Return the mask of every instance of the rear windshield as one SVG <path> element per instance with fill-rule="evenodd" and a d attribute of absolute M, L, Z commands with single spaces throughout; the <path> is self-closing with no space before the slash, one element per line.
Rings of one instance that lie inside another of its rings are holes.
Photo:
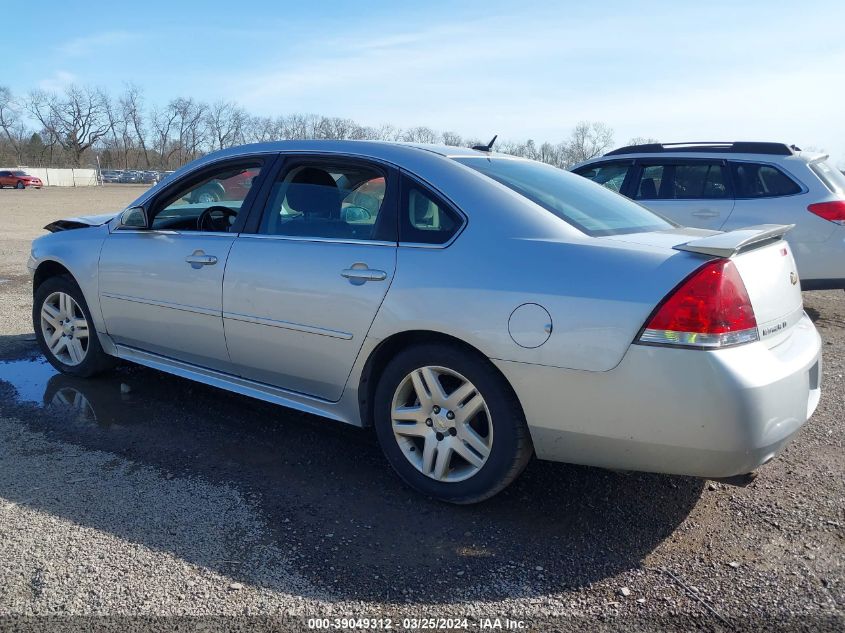
<path fill-rule="evenodd" d="M 831 166 L 826 161 L 817 161 L 809 164 L 810 168 L 820 179 L 830 191 L 834 193 L 845 194 L 845 176 L 838 170 Z"/>
<path fill-rule="evenodd" d="M 670 229 L 676 225 L 625 197 L 587 179 L 551 166 L 536 162 L 510 159 L 473 157 L 454 159 L 476 170 L 522 195 L 587 234 L 593 236 L 600 236 Z"/>

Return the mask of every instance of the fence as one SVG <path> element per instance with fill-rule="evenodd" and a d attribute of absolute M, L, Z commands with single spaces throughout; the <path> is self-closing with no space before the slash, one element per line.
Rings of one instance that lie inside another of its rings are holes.
<path fill-rule="evenodd" d="M 40 178 L 45 186 L 78 187 L 97 185 L 97 171 L 93 169 L 59 168 L 20 168 L 28 174 Z M 14 170 L 19 168 L 4 168 Z"/>

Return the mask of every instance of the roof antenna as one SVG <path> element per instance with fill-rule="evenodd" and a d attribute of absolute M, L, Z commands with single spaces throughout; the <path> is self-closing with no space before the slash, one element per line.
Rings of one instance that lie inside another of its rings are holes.
<path fill-rule="evenodd" d="M 476 145 L 471 148 L 474 150 L 488 152 L 488 153 L 492 151 L 492 148 L 498 136 L 499 135 L 494 135 L 489 144 L 485 145 Z"/>

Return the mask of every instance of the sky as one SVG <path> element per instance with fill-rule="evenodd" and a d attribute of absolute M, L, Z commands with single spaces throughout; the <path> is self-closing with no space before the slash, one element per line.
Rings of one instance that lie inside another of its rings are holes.
<path fill-rule="evenodd" d="M 270 116 L 298 112 L 353 118 L 363 125 L 426 126 L 472 137 L 561 142 L 579 120 L 603 121 L 614 129 L 617 146 L 636 136 L 671 141 L 777 140 L 828 152 L 836 165 L 845 166 L 845 1 L 827 1 L 659 2 L 610 0 L 541 2 L 487 0 L 404 2 L 400 0 L 233 2 L 71 2 L 47 0 L 25 8 L 0 33 L 0 82 L 20 95 L 36 88 L 59 90 L 72 83 L 99 86 L 117 94 L 128 81 L 142 87 L 148 102 L 162 104 L 179 95 L 207 101 L 234 100 L 253 113 Z"/>

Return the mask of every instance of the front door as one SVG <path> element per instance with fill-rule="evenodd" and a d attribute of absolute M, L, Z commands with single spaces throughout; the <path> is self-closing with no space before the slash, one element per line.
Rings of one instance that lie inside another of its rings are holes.
<path fill-rule="evenodd" d="M 107 237 L 100 256 L 99 273 L 100 302 L 108 333 L 116 343 L 155 353 L 205 367 L 226 371 L 231 369 L 224 335 L 222 317 L 222 283 L 227 257 L 252 196 L 241 184 L 244 178 L 251 178 L 256 184 L 262 162 L 253 160 L 217 166 L 173 183 L 147 205 L 150 226 L 139 230 L 115 229 Z"/>
<path fill-rule="evenodd" d="M 333 401 L 338 401 L 364 340 L 393 278 L 396 258 L 396 176 L 392 170 L 356 159 L 290 158 L 274 184 L 255 234 L 241 234 L 232 245 L 223 285 L 223 317 L 230 358 L 240 376 L 285 389 Z"/>
<path fill-rule="evenodd" d="M 674 159 L 670 160 L 647 159 L 638 162 L 639 166 L 636 178 L 632 179 L 630 196 L 650 209 L 684 226 L 715 230 L 719 230 L 732 213 L 734 206 L 734 200 L 728 185 L 728 178 L 723 161 Z"/>

